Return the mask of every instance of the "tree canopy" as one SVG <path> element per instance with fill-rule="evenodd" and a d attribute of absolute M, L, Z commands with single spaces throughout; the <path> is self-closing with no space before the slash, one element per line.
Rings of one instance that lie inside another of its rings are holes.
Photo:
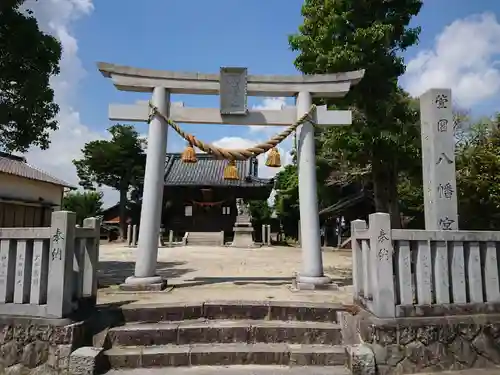
<path fill-rule="evenodd" d="M 87 189 L 92 189 L 97 184 L 98 186 L 105 185 L 119 191 L 120 195 L 119 205 L 120 205 L 120 233 L 123 239 L 126 230 L 127 196 L 131 189 L 139 184 L 142 180 L 144 175 L 145 161 L 145 154 L 143 150 L 143 140 L 140 139 L 138 133 L 133 126 L 116 124 L 108 129 L 111 136 L 111 140 L 98 140 L 87 143 L 82 150 L 83 156 L 82 160 L 74 160 L 73 162 L 76 167 L 78 176 L 80 180 L 80 185 Z"/>
<path fill-rule="evenodd" d="M 322 131 L 320 146 L 327 155 L 326 160 L 331 160 L 334 152 L 338 160 L 358 169 L 368 169 L 372 176 L 375 203 L 377 210 L 391 213 L 392 220 L 396 226 L 400 220 L 397 193 L 397 181 L 401 165 L 414 157 L 415 114 L 410 98 L 397 84 L 397 78 L 405 72 L 405 65 L 400 53 L 417 43 L 420 29 L 408 27 L 412 17 L 418 14 L 422 5 L 422 0 L 352 0 L 348 1 L 320 0 L 306 0 L 302 8 L 304 20 L 297 33 L 289 38 L 291 48 L 299 53 L 295 61 L 296 67 L 305 74 L 334 73 L 365 69 L 364 77 L 343 100 L 337 100 L 328 104 L 352 109 L 354 116 L 353 125 L 344 129 L 333 128 Z"/>
<path fill-rule="evenodd" d="M 99 216 L 102 212 L 103 202 L 102 200 L 103 196 L 102 192 L 90 191 L 76 191 L 74 192 L 70 192 L 64 195 L 62 205 L 64 210 L 72 211 L 76 213 L 76 220 L 78 224 L 82 225 L 84 219 L 86 218 Z"/>
<path fill-rule="evenodd" d="M 459 207 L 459 220 L 460 228 L 474 230 L 500 230 L 500 131 L 498 127 L 500 120 L 499 114 L 493 122 L 480 120 L 472 128 L 468 137 L 458 144 L 456 157 L 457 167 L 457 187 Z"/>
<path fill-rule="evenodd" d="M 54 101 L 54 93 L 49 84 L 49 79 L 59 73 L 59 63 L 61 56 L 61 46 L 57 39 L 42 32 L 39 28 L 36 20 L 30 12 L 22 12 L 20 8 L 24 0 L 2 2 L 0 9 L 0 149 L 9 152 L 25 152 L 32 145 L 38 146 L 42 149 L 49 148 L 49 132 L 58 128 L 55 118 L 59 110 L 58 106 Z"/>

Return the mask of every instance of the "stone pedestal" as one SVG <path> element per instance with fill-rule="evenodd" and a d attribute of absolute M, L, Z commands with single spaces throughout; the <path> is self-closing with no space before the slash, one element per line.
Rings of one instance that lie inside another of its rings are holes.
<path fill-rule="evenodd" d="M 295 279 L 291 287 L 292 291 L 307 290 L 338 290 L 339 288 L 337 284 L 332 282 L 329 276 L 322 276 L 314 277 L 304 276 L 297 274 Z"/>
<path fill-rule="evenodd" d="M 234 238 L 231 247 L 257 247 L 253 239 L 253 234 L 254 230 L 251 223 L 251 216 L 249 211 L 245 204 L 241 198 L 237 198 L 237 210 L 238 214 L 236 220 L 235 225 L 233 228 L 234 234 Z"/>
<path fill-rule="evenodd" d="M 119 285 L 119 289 L 123 291 L 159 291 L 164 290 L 167 286 L 167 281 L 160 276 L 144 277 L 140 277 L 130 276 L 124 281 L 126 282 Z"/>
<path fill-rule="evenodd" d="M 257 246 L 253 240 L 253 234 L 254 230 L 251 226 L 249 227 L 239 227 L 235 226 L 233 229 L 234 233 L 234 238 L 232 244 L 233 247 L 255 247 Z"/>

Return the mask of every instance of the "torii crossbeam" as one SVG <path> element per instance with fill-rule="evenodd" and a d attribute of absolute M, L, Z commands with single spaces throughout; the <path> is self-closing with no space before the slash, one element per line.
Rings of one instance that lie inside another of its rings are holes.
<path fill-rule="evenodd" d="M 106 63 L 98 63 L 98 68 L 104 76 L 111 79 L 117 89 L 125 91 L 152 92 L 152 105 L 176 122 L 185 123 L 279 126 L 289 126 L 309 111 L 313 98 L 337 98 L 345 96 L 353 85 L 358 83 L 364 75 L 364 70 L 336 74 L 284 76 L 266 75 L 247 75 L 247 68 L 221 68 L 220 74 L 185 73 L 134 68 Z M 156 274 L 158 244 L 157 240 L 160 228 L 161 205 L 163 190 L 163 172 L 166 149 L 168 124 L 157 114 L 149 123 L 148 144 L 138 248 L 134 275 L 124 282 L 136 288 L 153 289 L 164 285 L 164 280 Z M 315 158 L 314 125 L 309 121 L 299 127 L 298 160 L 302 263 L 301 271 L 297 278 L 297 286 L 301 289 L 314 289 L 331 285 L 331 280 L 324 276 L 320 239 Z M 130 105 L 110 104 L 108 117 L 113 120 L 143 122 L 149 119 L 148 102 L 138 102 Z M 170 103 L 170 93 L 220 95 L 221 108 L 186 108 L 180 103 Z M 296 106 L 273 110 L 247 109 L 247 96 L 283 96 L 296 98 Z M 327 126 L 351 125 L 352 120 L 351 111 L 328 111 L 324 105 L 315 111 L 312 121 L 318 125 Z"/>

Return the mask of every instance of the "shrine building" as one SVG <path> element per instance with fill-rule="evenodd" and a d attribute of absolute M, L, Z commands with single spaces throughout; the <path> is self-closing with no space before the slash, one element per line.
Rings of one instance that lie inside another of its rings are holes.
<path fill-rule="evenodd" d="M 183 162 L 181 154 L 169 153 L 166 158 L 164 182 L 164 207 L 162 217 L 162 224 L 165 229 L 174 231 L 175 235 L 181 235 L 186 232 L 232 232 L 237 215 L 236 204 L 236 198 L 242 198 L 247 202 L 251 200 L 268 200 L 274 184 L 273 179 L 263 179 L 258 177 L 258 163 L 256 158 L 236 162 L 238 179 L 224 179 L 224 170 L 227 164 L 226 160 L 219 160 L 205 154 L 197 154 L 197 163 L 189 163 Z"/>
<path fill-rule="evenodd" d="M 258 178 L 258 162 L 255 157 L 244 161 L 236 160 L 237 179 L 225 179 L 224 172 L 228 161 L 216 159 L 206 154 L 197 154 L 197 163 L 187 163 L 182 160 L 182 153 L 166 153 L 163 204 L 161 224 L 165 231 L 173 230 L 176 238 L 182 237 L 186 232 L 224 232 L 226 237 L 232 237 L 233 227 L 237 216 L 236 203 L 236 198 L 242 198 L 246 201 L 253 200 L 268 200 L 274 185 L 274 180 Z M 119 225 L 118 205 L 106 209 L 103 213 L 103 221 Z"/>

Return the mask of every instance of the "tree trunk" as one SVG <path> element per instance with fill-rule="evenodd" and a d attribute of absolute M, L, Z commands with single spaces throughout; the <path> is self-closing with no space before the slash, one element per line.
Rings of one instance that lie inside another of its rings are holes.
<path fill-rule="evenodd" d="M 120 223 L 119 228 L 119 236 L 121 241 L 124 241 L 126 236 L 127 230 L 127 193 L 128 189 L 121 188 L 120 192 L 119 209 L 119 219 Z"/>
<path fill-rule="evenodd" d="M 374 199 L 376 212 L 382 212 L 389 213 L 391 218 L 391 228 L 397 229 L 401 229 L 401 219 L 399 206 L 397 189 L 398 177 L 396 162 L 392 160 L 385 160 L 374 153 L 372 165 L 372 172 L 374 192 Z"/>

